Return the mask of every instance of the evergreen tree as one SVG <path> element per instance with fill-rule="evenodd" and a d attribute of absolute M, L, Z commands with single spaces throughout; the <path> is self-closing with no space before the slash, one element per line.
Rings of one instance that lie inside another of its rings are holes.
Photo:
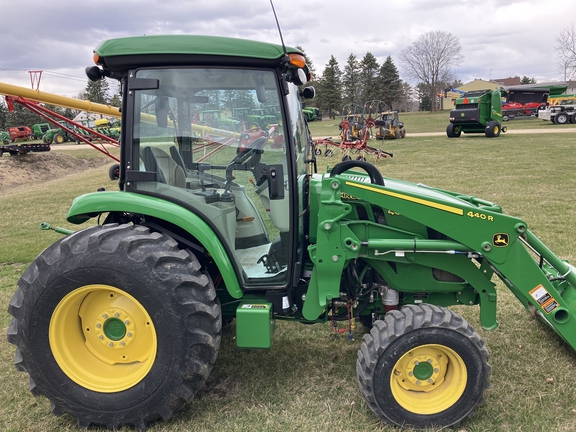
<path fill-rule="evenodd" d="M 41 123 L 45 123 L 46 121 L 44 118 L 34 113 L 30 110 L 17 103 L 14 103 L 14 112 L 8 112 L 6 116 L 5 127 L 7 130 L 9 127 L 26 126 L 32 127 L 33 124 Z"/>
<path fill-rule="evenodd" d="M 391 56 L 388 56 L 386 60 L 380 68 L 378 75 L 378 99 L 382 100 L 384 103 L 392 109 L 397 107 L 400 101 L 402 93 L 402 81 L 399 76 L 397 68 L 392 60 Z"/>
<path fill-rule="evenodd" d="M 521 80 L 520 84 L 524 85 L 527 84 L 536 84 L 536 80 L 535 78 L 531 78 L 527 76 L 523 76 Z"/>
<path fill-rule="evenodd" d="M 411 85 L 407 82 L 400 80 L 400 92 L 399 99 L 395 107 L 397 109 L 400 111 L 413 111 L 417 108 L 415 107 L 416 103 L 414 100 L 414 90 Z"/>
<path fill-rule="evenodd" d="M 334 116 L 336 112 L 339 112 L 342 101 L 342 74 L 338 62 L 332 54 L 324 70 L 322 77 L 320 80 L 318 100 L 318 104 L 322 110 L 328 110 L 330 118 Z"/>
<path fill-rule="evenodd" d="M 8 109 L 7 108 L 4 101 L 4 98 L 0 98 L 0 130 L 6 130 L 7 128 L 6 124 L 7 124 Z"/>
<path fill-rule="evenodd" d="M 115 81 L 114 84 L 115 84 L 113 89 L 109 92 L 113 95 L 109 98 L 109 104 L 114 107 L 121 107 L 122 97 L 122 88 L 120 83 Z"/>
<path fill-rule="evenodd" d="M 94 82 L 94 81 L 89 80 L 82 96 L 84 100 L 88 100 L 95 103 L 108 104 L 109 100 L 108 93 L 109 88 L 109 84 L 106 78 Z"/>
<path fill-rule="evenodd" d="M 350 53 L 345 67 L 342 81 L 343 93 L 343 104 L 352 103 L 360 103 L 360 65 L 355 55 Z"/>
<path fill-rule="evenodd" d="M 378 99 L 379 86 L 378 85 L 378 72 L 380 67 L 376 58 L 368 51 L 360 63 L 360 101 L 356 102 L 363 105 L 366 101 L 371 100 Z"/>
<path fill-rule="evenodd" d="M 416 86 L 416 90 L 417 96 L 419 103 L 419 111 L 431 111 L 432 104 L 430 88 L 430 85 L 421 82 Z"/>

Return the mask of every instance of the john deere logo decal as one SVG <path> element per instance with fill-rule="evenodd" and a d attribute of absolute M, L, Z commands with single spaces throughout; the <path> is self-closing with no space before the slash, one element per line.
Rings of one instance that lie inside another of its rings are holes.
<path fill-rule="evenodd" d="M 494 234 L 492 240 L 492 244 L 496 247 L 505 247 L 509 245 L 509 235 L 505 233 L 496 233 L 498 234 Z"/>
<path fill-rule="evenodd" d="M 460 114 L 462 118 L 463 117 L 465 116 L 465 113 L 462 113 Z"/>

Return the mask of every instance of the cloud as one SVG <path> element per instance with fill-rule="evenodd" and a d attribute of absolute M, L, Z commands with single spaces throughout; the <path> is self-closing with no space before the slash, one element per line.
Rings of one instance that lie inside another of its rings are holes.
<path fill-rule="evenodd" d="M 549 7 L 537 1 L 490 0 L 482 2 L 470 0 L 404 0 L 400 2 L 332 0 L 293 0 L 289 2 L 277 0 L 275 5 L 285 43 L 291 46 L 302 46 L 320 74 L 333 54 L 343 69 L 349 55 L 353 52 L 360 60 L 369 50 L 382 64 L 389 54 L 399 68 L 399 53 L 427 31 L 446 30 L 459 38 L 465 60 L 454 72 L 464 82 L 479 78 L 486 79 L 519 75 L 533 77 L 539 80 L 560 80 L 554 48 L 555 40 L 560 30 L 574 23 L 574 0 L 557 0 Z M 234 0 L 189 1 L 161 0 L 101 0 L 97 2 L 71 2 L 67 0 L 21 0 L 2 4 L 3 23 L 0 29 L 0 81 L 30 87 L 28 70 L 45 70 L 41 85 L 42 90 L 72 96 L 83 90 L 86 84 L 84 68 L 92 64 L 92 49 L 107 38 L 149 34 L 174 34 L 189 33 L 237 37 L 281 43 L 269 0 L 240 1 Z"/>

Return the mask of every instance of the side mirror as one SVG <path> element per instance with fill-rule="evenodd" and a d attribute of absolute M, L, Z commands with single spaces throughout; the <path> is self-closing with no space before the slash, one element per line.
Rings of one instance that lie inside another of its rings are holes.
<path fill-rule="evenodd" d="M 95 82 L 100 80 L 103 76 L 103 71 L 97 66 L 89 66 L 85 68 L 85 72 L 87 76 L 90 80 L 91 81 Z"/>
<path fill-rule="evenodd" d="M 300 96 L 305 99 L 313 99 L 315 96 L 315 88 L 311 86 L 305 88 L 300 92 Z"/>
<path fill-rule="evenodd" d="M 162 97 L 158 96 L 154 101 L 155 109 L 156 120 L 157 126 L 162 128 L 166 128 L 168 124 L 168 109 L 169 111 L 168 98 L 166 97 Z"/>

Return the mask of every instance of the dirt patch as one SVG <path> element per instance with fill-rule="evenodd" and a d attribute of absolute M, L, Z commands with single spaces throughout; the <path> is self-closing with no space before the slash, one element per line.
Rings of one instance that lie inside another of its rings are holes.
<path fill-rule="evenodd" d="M 25 155 L 10 156 L 7 154 L 0 158 L 0 191 L 4 191 L 10 188 L 16 187 L 28 184 L 33 184 L 55 179 L 74 173 L 80 172 L 111 163 L 111 159 L 104 157 L 98 157 L 86 159 L 79 158 L 56 152 L 48 152 L 44 153 L 29 153 Z"/>

